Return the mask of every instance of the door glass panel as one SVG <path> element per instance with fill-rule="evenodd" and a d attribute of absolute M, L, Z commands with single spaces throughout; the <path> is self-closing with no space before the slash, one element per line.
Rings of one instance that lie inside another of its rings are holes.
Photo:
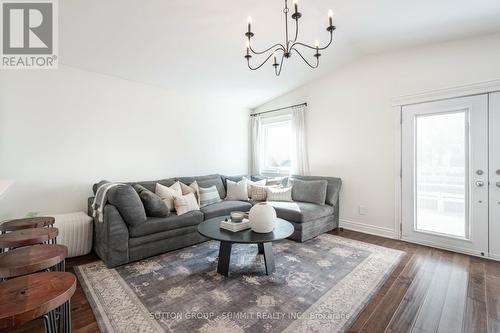
<path fill-rule="evenodd" d="M 461 237 L 468 238 L 468 212 L 467 173 L 468 147 L 466 139 L 466 123 L 467 111 L 454 112 L 417 116 L 415 129 L 416 139 L 415 174 L 416 178 L 415 225 L 416 230 L 425 231 Z"/>

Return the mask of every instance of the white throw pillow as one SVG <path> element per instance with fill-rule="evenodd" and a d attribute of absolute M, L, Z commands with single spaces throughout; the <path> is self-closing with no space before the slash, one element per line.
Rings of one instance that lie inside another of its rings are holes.
<path fill-rule="evenodd" d="M 192 182 L 189 186 L 181 182 L 180 183 L 181 188 L 182 192 L 182 195 L 185 195 L 189 193 L 194 193 L 198 203 L 198 205 L 200 204 L 199 199 L 199 187 L 197 183 L 197 181 Z"/>
<path fill-rule="evenodd" d="M 283 188 L 271 187 L 266 187 L 267 201 L 279 201 L 292 202 L 292 187 Z"/>
<path fill-rule="evenodd" d="M 183 196 L 174 198 L 174 203 L 176 211 L 177 211 L 177 215 L 182 215 L 188 212 L 195 210 L 199 210 L 200 208 L 198 204 L 197 200 L 193 192 L 192 192 Z"/>
<path fill-rule="evenodd" d="M 162 185 L 158 183 L 156 184 L 155 193 L 159 196 L 169 209 L 171 211 L 175 210 L 174 202 L 174 198 L 177 197 L 181 197 L 182 195 L 182 191 L 181 186 L 179 181 L 178 181 L 173 184 L 173 185 L 169 187 Z"/>
<path fill-rule="evenodd" d="M 248 179 L 244 178 L 238 182 L 235 182 L 228 179 L 226 180 L 227 188 L 227 193 L 225 201 L 226 200 L 248 200 L 248 193 L 247 180 Z"/>

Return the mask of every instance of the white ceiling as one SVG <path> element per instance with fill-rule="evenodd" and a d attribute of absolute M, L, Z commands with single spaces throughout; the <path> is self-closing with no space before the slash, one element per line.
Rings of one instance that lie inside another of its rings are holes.
<path fill-rule="evenodd" d="M 284 0 L 203 0 L 59 0 L 60 59 L 63 64 L 174 90 L 204 93 L 234 100 L 246 107 L 253 107 L 323 75 L 359 56 L 370 53 L 491 33 L 500 31 L 500 0 L 299 0 L 299 7 L 303 15 L 299 40 L 312 44 L 316 38 L 325 42 L 329 36 L 326 30 L 328 9 L 334 9 L 334 21 L 337 26 L 334 44 L 322 54 L 320 68 L 312 71 L 295 56 L 285 62 L 282 75 L 277 79 L 270 64 L 255 72 L 249 70 L 243 57 L 247 15 L 253 16 L 254 47 L 260 49 L 277 42 L 282 42 L 284 32 L 283 13 Z"/>

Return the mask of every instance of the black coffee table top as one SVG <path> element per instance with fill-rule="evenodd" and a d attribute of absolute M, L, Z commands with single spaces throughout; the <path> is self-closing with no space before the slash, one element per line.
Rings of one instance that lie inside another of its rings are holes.
<path fill-rule="evenodd" d="M 221 217 L 208 220 L 203 222 L 198 225 L 198 231 L 201 235 L 214 240 L 231 242 L 232 243 L 261 243 L 277 241 L 287 238 L 294 232 L 294 228 L 292 224 L 285 220 L 278 218 L 273 222 L 275 226 L 273 231 L 269 233 L 256 233 L 249 229 L 237 232 L 228 231 L 220 228 L 220 222 L 224 220 L 227 217 Z"/>

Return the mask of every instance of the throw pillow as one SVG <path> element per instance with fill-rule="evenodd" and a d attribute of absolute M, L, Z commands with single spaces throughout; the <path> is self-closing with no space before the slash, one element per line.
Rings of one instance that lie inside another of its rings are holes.
<path fill-rule="evenodd" d="M 245 201 L 248 200 L 248 191 L 247 180 L 248 179 L 244 178 L 238 182 L 235 182 L 228 179 L 226 181 L 227 185 L 227 189 L 226 200 L 241 200 Z"/>
<path fill-rule="evenodd" d="M 197 200 L 193 192 L 187 194 L 180 197 L 176 197 L 174 198 L 174 202 L 175 208 L 177 212 L 177 215 L 182 215 L 188 212 L 195 210 L 199 210 L 200 208 L 197 202 Z"/>
<path fill-rule="evenodd" d="M 310 180 L 308 181 L 296 179 L 291 179 L 292 189 L 292 197 L 294 201 L 308 202 L 320 205 L 324 205 L 325 203 L 328 181 L 324 180 Z"/>
<path fill-rule="evenodd" d="M 200 195 L 200 207 L 204 207 L 213 204 L 217 203 L 221 201 L 217 187 L 214 185 L 207 188 L 199 187 Z"/>
<path fill-rule="evenodd" d="M 111 188 L 107 193 L 107 199 L 109 203 L 116 207 L 125 222 L 130 225 L 138 225 L 144 223 L 147 219 L 145 209 L 139 196 L 135 190 L 129 185 L 121 185 Z"/>
<path fill-rule="evenodd" d="M 216 174 L 214 175 L 202 176 L 198 177 L 197 176 L 195 180 L 197 181 L 199 187 L 209 188 L 210 187 L 215 185 L 218 190 L 220 199 L 221 198 L 225 198 L 226 196 L 226 191 L 220 175 Z"/>
<path fill-rule="evenodd" d="M 168 207 L 169 211 L 173 211 L 175 209 L 174 202 L 174 198 L 178 196 L 178 197 L 182 196 L 182 191 L 181 187 L 180 182 L 176 181 L 173 185 L 169 187 L 162 185 L 158 183 L 156 184 L 155 193 L 160 196 L 161 199 L 165 204 Z"/>
<path fill-rule="evenodd" d="M 265 186 L 267 181 L 266 179 L 262 179 L 257 181 L 247 180 L 248 187 L 249 197 L 252 198 L 250 194 L 250 186 L 253 185 L 261 186 Z"/>
<path fill-rule="evenodd" d="M 267 193 L 266 186 L 252 185 L 250 185 L 249 197 L 253 200 L 256 201 L 265 201 L 267 197 Z"/>
<path fill-rule="evenodd" d="M 134 184 L 133 187 L 139 195 L 140 198 L 144 206 L 147 216 L 156 217 L 165 217 L 169 216 L 170 212 L 166 205 L 159 196 L 142 186 L 138 184 Z"/>
<path fill-rule="evenodd" d="M 199 187 L 197 181 L 193 181 L 189 186 L 181 182 L 180 183 L 181 188 L 182 192 L 182 195 L 186 195 L 187 194 L 192 193 L 194 194 L 199 206 Z"/>
<path fill-rule="evenodd" d="M 292 202 L 292 187 L 283 188 L 271 187 L 266 187 L 267 202 L 268 201 L 279 201 Z"/>

